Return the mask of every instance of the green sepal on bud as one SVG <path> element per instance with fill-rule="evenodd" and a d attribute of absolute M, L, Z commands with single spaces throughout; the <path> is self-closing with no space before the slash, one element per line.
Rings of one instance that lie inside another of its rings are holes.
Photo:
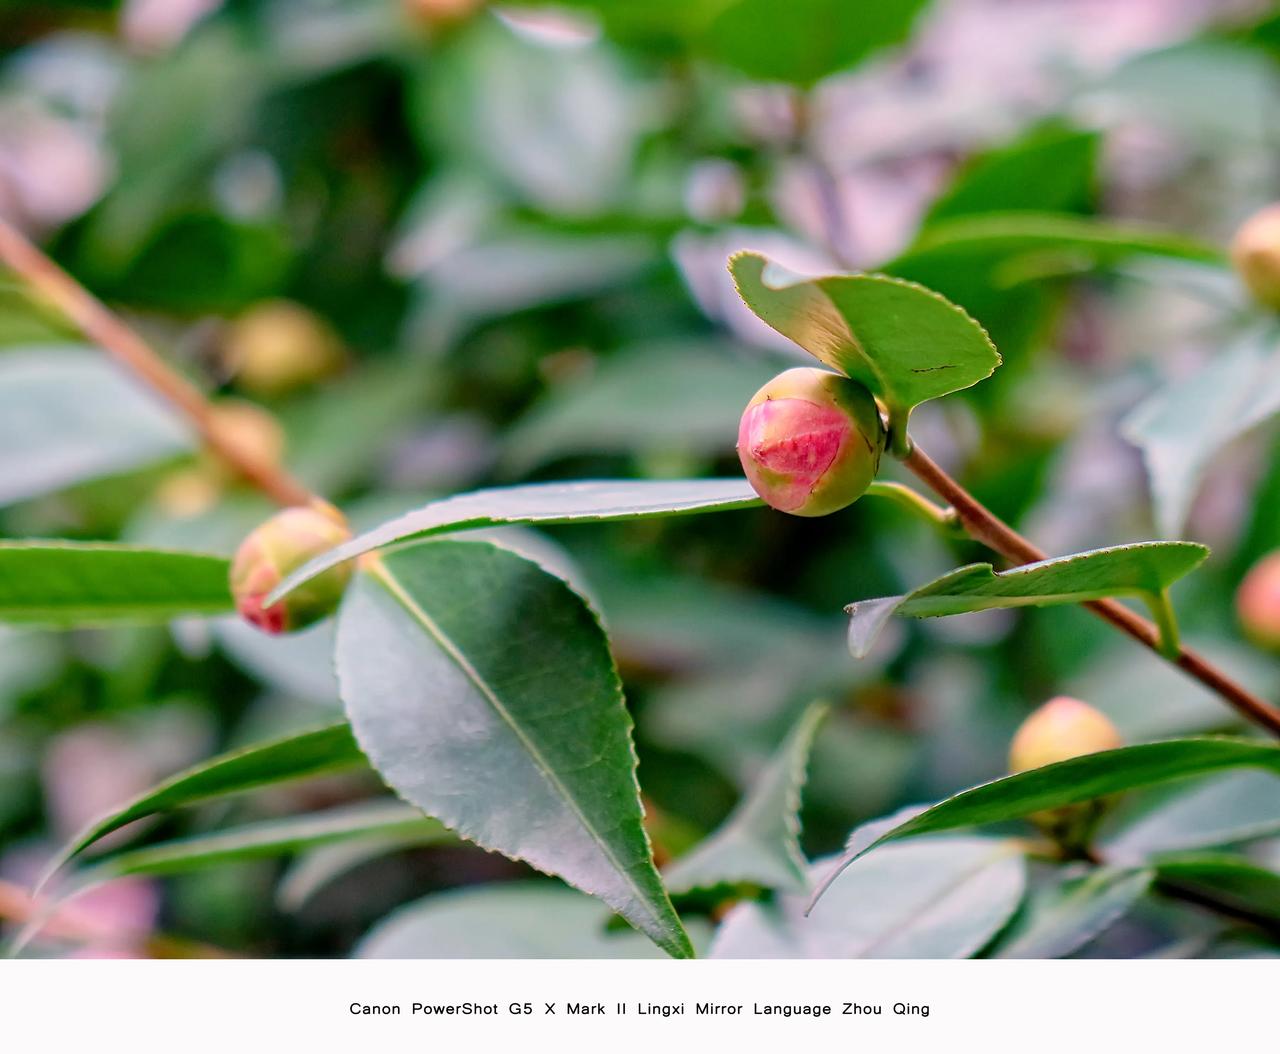
<path fill-rule="evenodd" d="M 1253 215 L 1242 224 L 1232 240 L 1231 255 L 1233 266 L 1256 301 L 1269 308 L 1280 311 L 1280 202 L 1266 207 Z"/>
<path fill-rule="evenodd" d="M 876 475 L 887 438 L 878 406 L 866 387 L 842 375 L 821 369 L 800 367 L 783 372 L 763 386 L 748 403 L 740 422 L 737 451 L 745 473 L 754 490 L 771 507 L 793 515 L 809 517 L 826 515 L 848 506 L 864 494 Z"/>
<path fill-rule="evenodd" d="M 1265 556 L 1252 566 L 1242 582 L 1236 594 L 1236 610 L 1242 627 L 1247 637 L 1260 647 L 1272 651 L 1280 652 L 1280 549 Z"/>
<path fill-rule="evenodd" d="M 1058 696 L 1048 701 L 1032 713 L 1018 729 L 1011 743 L 1009 762 L 1010 772 L 1018 773 L 1078 757 L 1123 746 L 1123 739 L 1113 723 L 1102 713 L 1086 703 L 1068 696 Z M 1069 853 L 1078 853 L 1086 847 L 1094 830 L 1111 803 L 1106 799 L 1097 799 L 1030 814 L 1027 818 Z"/>
<path fill-rule="evenodd" d="M 342 515 L 330 506 L 318 504 L 289 508 L 277 513 L 248 535 L 237 550 L 230 570 L 230 585 L 237 609 L 244 619 L 266 633 L 277 634 L 302 629 L 326 617 L 336 610 L 351 576 L 351 563 L 343 562 L 307 581 L 275 604 L 264 606 L 265 599 L 285 577 L 308 561 L 349 540 L 351 533 Z"/>

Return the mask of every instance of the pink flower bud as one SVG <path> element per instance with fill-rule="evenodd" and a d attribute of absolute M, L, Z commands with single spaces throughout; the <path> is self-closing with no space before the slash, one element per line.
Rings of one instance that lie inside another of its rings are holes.
<path fill-rule="evenodd" d="M 1234 267 L 1255 299 L 1264 306 L 1280 310 L 1280 202 L 1266 207 L 1246 220 L 1236 233 L 1231 246 L 1231 256 Z"/>
<path fill-rule="evenodd" d="M 737 449 L 747 480 L 764 501 L 776 510 L 807 517 L 826 515 L 849 505 L 863 495 L 876 475 L 886 436 L 876 403 L 864 386 L 842 375 L 815 368 L 793 368 L 772 379 L 753 396 L 741 418 Z"/>
<path fill-rule="evenodd" d="M 1239 619 L 1247 636 L 1259 646 L 1274 651 L 1280 651 L 1280 549 L 1259 560 L 1246 575 L 1236 594 L 1236 606 Z"/>
<path fill-rule="evenodd" d="M 1043 704 L 1024 721 L 1013 738 L 1010 753 L 1010 770 L 1015 773 L 1044 766 L 1079 756 L 1122 746 L 1123 742 L 1118 731 L 1108 718 L 1090 705 L 1068 696 L 1058 696 Z"/>
<path fill-rule="evenodd" d="M 351 564 L 339 564 L 303 584 L 276 604 L 264 608 L 265 597 L 290 573 L 311 559 L 350 539 L 351 535 L 340 513 L 331 508 L 317 505 L 312 507 L 293 507 L 279 512 L 257 528 L 243 541 L 234 558 L 230 574 L 231 589 L 239 612 L 246 620 L 265 632 L 275 634 L 301 629 L 329 615 L 336 609 L 351 575 Z"/>

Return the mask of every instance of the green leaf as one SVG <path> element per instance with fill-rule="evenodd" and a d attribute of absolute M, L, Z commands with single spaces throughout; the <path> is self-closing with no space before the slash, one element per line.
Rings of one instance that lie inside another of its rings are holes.
<path fill-rule="evenodd" d="M 927 0 L 882 0 L 869 4 L 852 4 L 839 0 L 791 0 L 783 5 L 770 0 L 737 0 L 728 4 L 709 26 L 704 37 L 709 55 L 757 80 L 789 82 L 807 87 L 827 75 L 853 66 L 881 48 L 905 40 L 918 13 L 926 6 Z"/>
<path fill-rule="evenodd" d="M 340 877 L 368 862 L 397 851 L 426 846 L 456 843 L 457 839 L 450 835 L 442 837 L 434 827 L 418 829 L 406 827 L 403 832 L 376 833 L 318 846 L 299 856 L 287 869 L 277 884 L 275 898 L 277 906 L 284 912 L 297 912 L 321 890 Z"/>
<path fill-rule="evenodd" d="M 806 862 L 799 844 L 800 823 L 798 814 L 808 758 L 816 731 L 828 709 L 822 704 L 811 705 L 800 717 L 751 790 L 716 832 L 669 868 L 663 875 L 668 890 L 673 894 L 747 885 L 764 889 L 800 892 L 805 889 Z"/>
<path fill-rule="evenodd" d="M 1077 803 L 1185 777 L 1237 768 L 1257 768 L 1280 773 L 1280 745 L 1224 737 L 1199 737 L 1139 745 L 1095 753 L 998 779 L 961 792 L 888 827 L 876 823 L 855 830 L 845 852 L 813 896 L 815 903 L 845 867 L 884 843 L 914 836 L 1018 819 L 1039 811 Z"/>
<path fill-rule="evenodd" d="M 1141 450 L 1149 474 L 1157 524 L 1161 532 L 1173 537 L 1181 534 L 1195 495 L 1212 458 L 1228 443 L 1280 412 L 1280 344 L 1274 331 L 1248 336 L 1196 372 L 1165 387 L 1137 406 L 1121 424 L 1122 435 Z"/>
<path fill-rule="evenodd" d="M 1146 869 L 1096 868 L 1082 877 L 1057 880 L 1033 892 L 992 953 L 997 958 L 1048 959 L 1069 955 L 1102 932 L 1125 914 L 1150 887 L 1155 873 Z"/>
<path fill-rule="evenodd" d="M 219 615 L 235 609 L 228 581 L 228 560 L 204 554 L 161 551 L 114 544 L 53 541 L 0 541 L 0 621 L 60 626 L 99 624 L 109 622 L 165 622 L 183 615 Z"/>
<path fill-rule="evenodd" d="M 1141 542 L 1050 559 L 997 573 L 989 563 L 976 563 L 955 570 L 903 596 L 873 599 L 849 604 L 849 647 L 855 657 L 865 657 L 889 618 L 895 614 L 919 618 L 944 616 L 991 609 L 1085 602 L 1109 597 L 1139 596 L 1150 604 L 1160 620 L 1166 616 L 1161 599 L 1169 586 L 1204 561 L 1210 551 L 1202 545 L 1185 542 Z"/>
<path fill-rule="evenodd" d="M 336 657 L 341 694 L 359 742 L 380 774 L 399 794 L 471 841 L 559 876 L 603 900 L 673 956 L 691 955 L 688 939 L 658 877 L 643 828 L 630 719 L 607 641 L 594 613 L 565 583 L 517 554 L 481 542 L 435 541 L 384 553 L 379 564 L 358 572 L 340 612 Z"/>
<path fill-rule="evenodd" d="M 522 472 L 559 456 L 584 453 L 670 453 L 719 454 L 732 451 L 742 410 L 755 391 L 780 370 L 774 362 L 732 355 L 727 349 L 694 343 L 637 347 L 603 360 L 588 379 L 551 389 L 512 429 L 505 440 L 505 464 L 514 472 Z"/>
<path fill-rule="evenodd" d="M 526 485 L 477 491 L 430 503 L 369 531 L 315 559 L 285 579 L 270 598 L 272 603 L 314 576 L 343 561 L 381 547 L 443 533 L 510 524 L 601 522 L 744 508 L 761 504 L 746 480 L 735 479 L 669 481 L 591 481 Z"/>
<path fill-rule="evenodd" d="M 361 941 L 353 953 L 360 958 L 420 958 L 443 959 L 457 958 L 522 959 L 569 958 L 593 959 L 652 958 L 660 956 L 651 943 L 633 932 L 607 930 L 608 914 L 597 901 L 578 892 L 552 883 L 529 881 L 465 889 L 433 895 L 401 908 L 377 924 Z"/>
<path fill-rule="evenodd" d="M 392 799 L 331 809 L 323 812 L 259 822 L 214 833 L 198 835 L 115 853 L 96 860 L 72 880 L 72 895 L 115 878 L 131 875 L 171 875 L 238 861 L 285 855 L 307 848 L 371 836 L 412 838 L 416 845 L 451 839 L 451 833 L 441 824 L 410 805 Z"/>
<path fill-rule="evenodd" d="M 1172 890 L 1202 894 L 1274 929 L 1280 925 L 1280 874 L 1237 856 L 1226 854 L 1196 853 L 1166 857 L 1155 861 L 1159 883 Z"/>
<path fill-rule="evenodd" d="M 96 350 L 70 345 L 47 345 L 0 352 L 0 506 L 50 493 L 83 481 L 123 473 L 192 449 L 194 442 L 182 421 L 164 404 Z"/>
<path fill-rule="evenodd" d="M 1127 803 L 1125 811 L 1110 821 L 1099 838 L 1104 856 L 1110 861 L 1143 861 L 1158 853 L 1226 846 L 1270 835 L 1280 831 L 1280 776 L 1267 771 L 1243 771 L 1177 783 L 1149 793 L 1137 803 Z"/>
<path fill-rule="evenodd" d="M 206 761 L 166 780 L 126 805 L 103 816 L 74 838 L 53 860 L 40 883 L 44 885 L 57 870 L 104 836 L 134 821 L 150 815 L 280 782 L 366 766 L 367 762 L 357 746 L 348 725 L 344 722 L 301 732 L 234 751 Z"/>
<path fill-rule="evenodd" d="M 965 958 L 978 953 L 1005 924 L 1018 906 L 1025 886 L 1025 865 L 1016 842 L 982 838 L 939 838 L 891 848 L 857 862 L 832 886 L 829 897 L 805 915 L 805 897 L 786 895 L 771 903 L 742 902 L 726 916 L 711 950 L 712 958 Z M 816 862 L 811 875 L 822 876 L 833 862 L 829 859 Z"/>
<path fill-rule="evenodd" d="M 973 385 L 991 375 L 1001 360 L 983 329 L 960 308 L 920 285 L 883 275 L 840 275 L 806 280 L 787 273 L 761 255 L 743 251 L 730 259 L 730 270 L 743 301 L 762 320 L 828 366 L 862 383 L 886 405 L 892 434 L 904 439 L 909 412 L 918 404 Z"/>

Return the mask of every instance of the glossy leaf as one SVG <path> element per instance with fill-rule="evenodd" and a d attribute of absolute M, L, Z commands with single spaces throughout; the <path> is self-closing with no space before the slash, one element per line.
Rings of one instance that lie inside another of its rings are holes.
<path fill-rule="evenodd" d="M 744 479 L 668 481 L 588 481 L 569 483 L 533 484 L 477 491 L 433 502 L 364 533 L 345 544 L 313 560 L 285 579 L 272 596 L 272 602 L 333 565 L 377 548 L 442 533 L 513 524 L 547 524 L 625 520 L 752 507 L 761 502 Z"/>
<path fill-rule="evenodd" d="M 609 914 L 597 901 L 574 890 L 546 882 L 519 882 L 438 893 L 403 907 L 377 924 L 358 945 L 354 954 L 360 958 L 419 958 L 442 959 L 460 958 L 523 959 L 566 958 L 596 959 L 661 957 L 652 944 L 633 932 L 607 930 Z"/>
<path fill-rule="evenodd" d="M 1122 423 L 1122 434 L 1142 451 L 1150 478 L 1156 521 L 1162 534 L 1180 536 L 1203 476 L 1215 455 L 1228 443 L 1280 412 L 1280 340 L 1274 332 L 1249 336 L 1225 353 L 1215 357 L 1196 372 L 1161 389 L 1138 406 Z"/>
<path fill-rule="evenodd" d="M 1273 929 L 1280 925 L 1280 874 L 1240 857 L 1227 854 L 1199 853 L 1167 857 L 1154 862 L 1161 884 L 1176 890 L 1203 894 L 1251 918 L 1261 921 Z"/>
<path fill-rule="evenodd" d="M 671 894 L 740 886 L 797 892 L 805 889 L 806 862 L 799 844 L 800 821 L 798 813 L 807 764 L 816 731 L 826 713 L 826 707 L 815 703 L 804 712 L 747 795 L 720 828 L 664 872 L 664 881 Z"/>
<path fill-rule="evenodd" d="M 1123 916 L 1151 886 L 1153 872 L 1143 869 L 1138 870 L 1099 868 L 1077 878 L 1054 882 L 1031 894 L 1022 910 L 1002 937 L 993 957 L 1004 958 L 1042 959 L 1063 957 L 1079 949 Z"/>
<path fill-rule="evenodd" d="M 912 283 L 883 275 L 843 275 L 806 279 L 791 275 L 756 253 L 743 252 L 731 258 L 730 269 L 741 298 L 758 317 L 826 365 L 862 383 L 886 405 L 892 433 L 904 437 L 908 415 L 915 405 L 974 385 L 992 374 L 1001 361 L 985 332 L 968 314 L 936 293 Z"/>
<path fill-rule="evenodd" d="M 183 615 L 220 615 L 234 609 L 228 582 L 228 563 L 224 558 L 202 554 L 163 551 L 112 544 L 53 541 L 0 541 L 0 621 L 59 626 L 100 624 L 110 622 L 166 622 Z"/>
<path fill-rule="evenodd" d="M 174 412 L 96 350 L 72 345 L 49 345 L 0 352 L 0 506 L 56 491 L 80 482 L 125 472 L 192 449 L 193 439 Z"/>
<path fill-rule="evenodd" d="M 1004 926 L 1021 901 L 1025 880 L 1024 861 L 1015 842 L 983 838 L 937 838 L 889 848 L 856 863 L 832 887 L 829 895 L 806 916 L 804 896 L 784 896 L 772 903 L 741 902 L 726 917 L 711 949 L 712 958 L 962 958 L 974 955 Z M 829 858 L 813 865 L 812 878 L 823 876 L 833 863 Z"/>
<path fill-rule="evenodd" d="M 860 601 L 850 605 L 849 646 L 855 657 L 865 657 L 889 618 L 895 614 L 919 618 L 943 616 L 999 608 L 1085 602 L 1109 597 L 1140 596 L 1159 611 L 1159 598 L 1168 586 L 1198 566 L 1208 556 L 1208 548 L 1191 542 L 1143 542 L 1050 559 L 997 573 L 988 562 L 961 567 L 903 596 Z"/>
<path fill-rule="evenodd" d="M 643 828 L 630 721 L 605 636 L 592 610 L 562 581 L 516 554 L 482 542 L 433 541 L 384 553 L 375 567 L 362 569 L 351 586 L 338 621 L 337 666 L 341 693 L 358 740 L 378 772 L 399 794 L 471 841 L 559 876 L 603 900 L 672 955 L 689 955 L 690 945 L 657 874 Z"/>
<path fill-rule="evenodd" d="M 366 766 L 367 761 L 357 746 L 348 725 L 344 722 L 297 733 L 217 756 L 174 776 L 122 807 L 109 813 L 89 826 L 61 851 L 46 871 L 44 882 L 69 861 L 106 835 L 134 821 L 150 815 L 288 780 L 314 776 Z"/>
<path fill-rule="evenodd" d="M 1280 773 L 1280 746 L 1242 739 L 1203 737 L 1144 744 L 1095 753 L 998 779 L 961 792 L 902 820 L 886 830 L 879 823 L 856 829 L 844 853 L 814 894 L 815 903 L 845 867 L 881 845 L 908 837 L 1018 819 L 1034 813 L 1181 778 L 1239 768 L 1254 768 Z"/>

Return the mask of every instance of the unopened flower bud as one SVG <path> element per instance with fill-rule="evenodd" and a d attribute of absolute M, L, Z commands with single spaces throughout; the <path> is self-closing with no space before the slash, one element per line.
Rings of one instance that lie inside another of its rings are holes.
<path fill-rule="evenodd" d="M 1091 753 L 1121 747 L 1122 741 L 1119 732 L 1108 718 L 1090 705 L 1068 696 L 1058 696 L 1043 704 L 1024 721 L 1013 738 L 1010 753 L 1010 770 L 1015 773 L 1044 766 Z"/>
<path fill-rule="evenodd" d="M 285 448 L 285 435 L 278 421 L 264 409 L 247 401 L 235 399 L 222 399 L 214 404 L 211 412 L 212 426 L 222 445 L 235 449 L 245 459 L 268 465 L 277 465 L 282 461 Z M 230 482 L 235 476 L 222 458 L 206 450 L 203 456 L 206 467 L 217 477 Z"/>
<path fill-rule="evenodd" d="M 737 449 L 745 474 L 758 495 L 774 509 L 802 517 L 822 516 L 843 508 L 861 497 L 875 477 L 885 442 L 885 431 L 875 402 L 868 390 L 854 380 L 822 369 L 800 367 L 784 371 L 761 388 L 750 401 L 740 421 Z"/>
<path fill-rule="evenodd" d="M 1280 651 L 1280 549 L 1259 560 L 1247 573 L 1236 594 L 1237 613 L 1246 635 L 1259 646 L 1274 651 Z"/>
<path fill-rule="evenodd" d="M 258 304 L 232 323 L 225 335 L 223 349 L 226 364 L 240 389 L 258 396 L 277 397 L 327 377 L 340 367 L 344 358 L 343 346 L 337 334 L 327 322 L 301 305 L 286 300 L 275 300 Z"/>
<path fill-rule="evenodd" d="M 1255 299 L 1264 306 L 1280 310 L 1280 202 L 1266 207 L 1246 220 L 1236 233 L 1231 246 L 1231 256 L 1234 267 Z"/>
<path fill-rule="evenodd" d="M 231 589 L 239 612 L 245 619 L 265 632 L 275 634 L 301 629 L 329 615 L 336 609 L 351 575 L 351 563 L 342 563 L 307 581 L 277 603 L 264 607 L 265 599 L 287 575 L 311 559 L 350 539 L 351 535 L 342 516 L 334 508 L 318 505 L 289 508 L 276 514 L 257 528 L 243 541 L 234 558 L 230 574 Z"/>

